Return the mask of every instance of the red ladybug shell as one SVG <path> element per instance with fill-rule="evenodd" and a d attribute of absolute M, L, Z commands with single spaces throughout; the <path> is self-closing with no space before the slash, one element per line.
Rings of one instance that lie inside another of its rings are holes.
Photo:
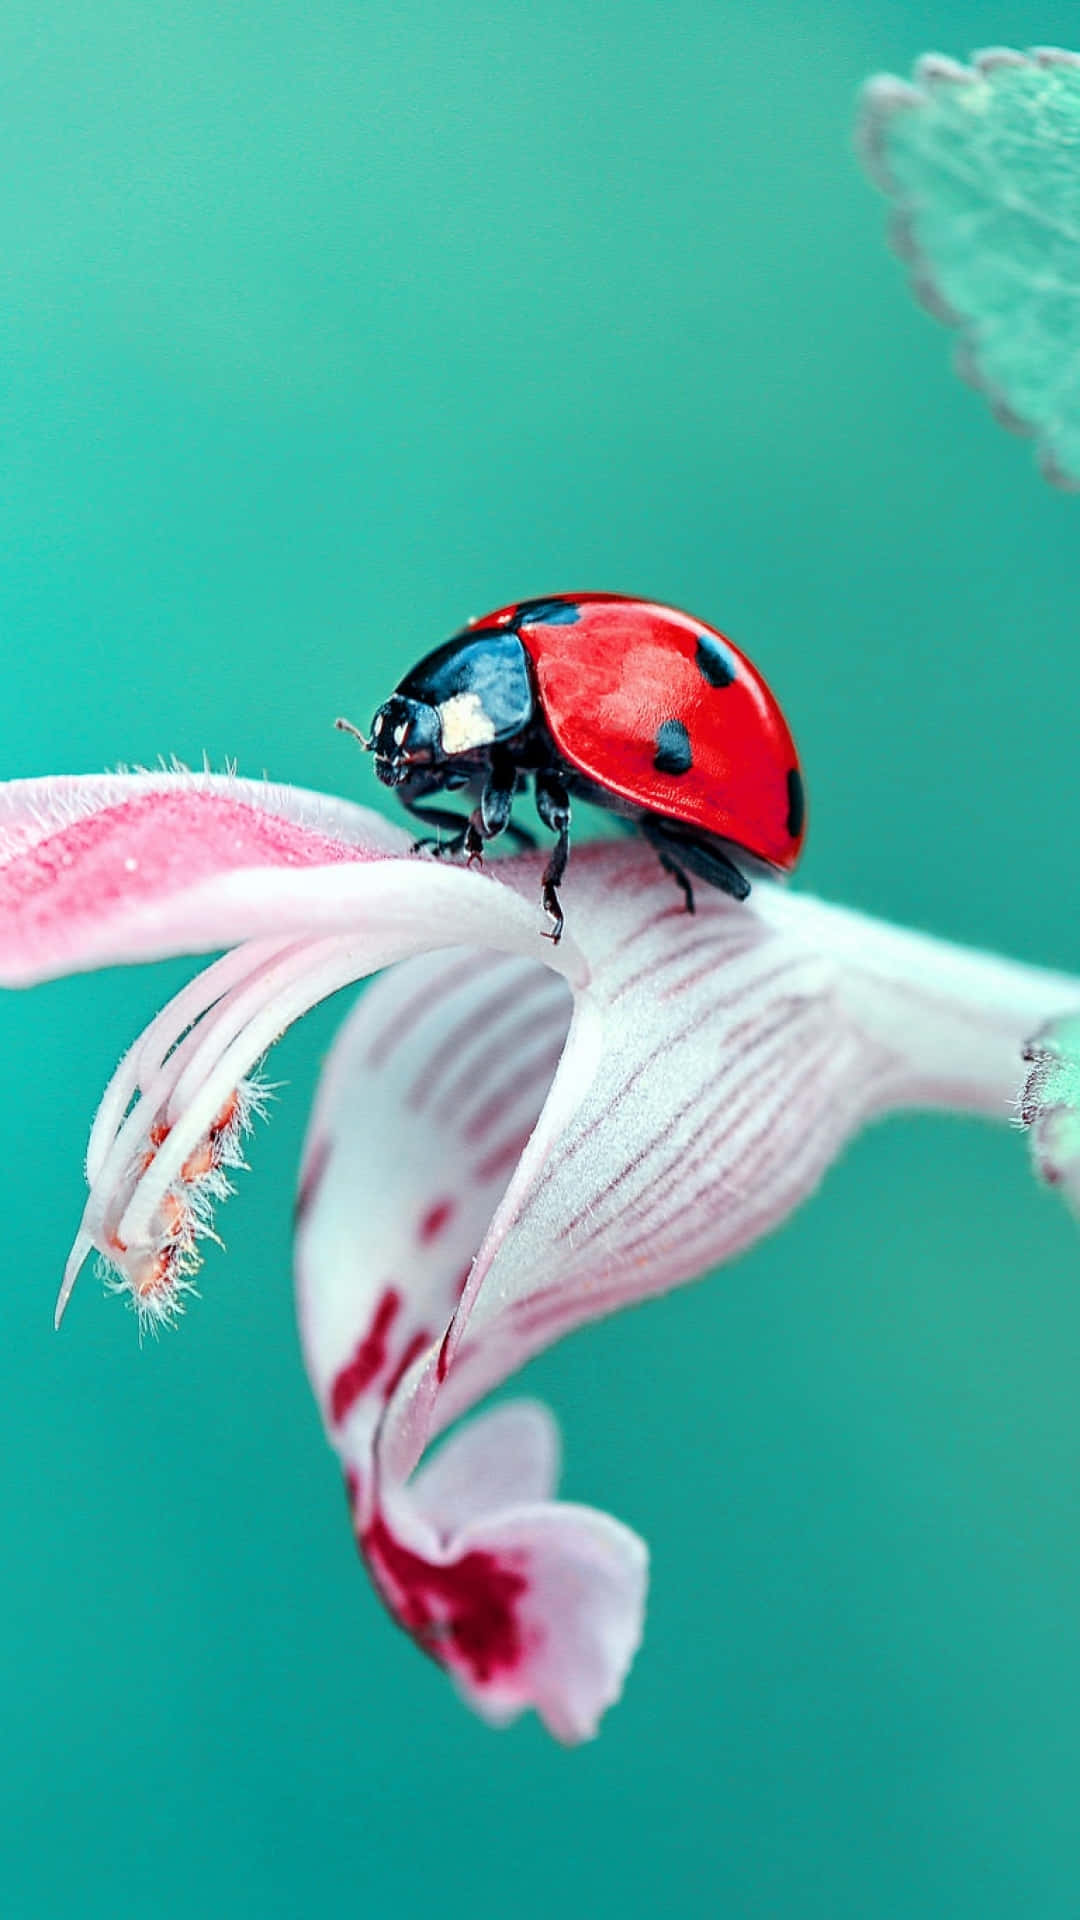
<path fill-rule="evenodd" d="M 704 623 L 668 606 L 615 595 L 556 595 L 541 603 L 519 603 L 476 623 L 485 626 L 514 623 L 533 664 L 544 719 L 561 756 L 590 779 L 634 805 L 733 842 L 775 868 L 790 872 L 799 857 L 805 829 L 802 779 L 793 739 L 775 698 L 756 668 L 726 637 Z M 554 608 L 578 615 L 562 621 Z"/>

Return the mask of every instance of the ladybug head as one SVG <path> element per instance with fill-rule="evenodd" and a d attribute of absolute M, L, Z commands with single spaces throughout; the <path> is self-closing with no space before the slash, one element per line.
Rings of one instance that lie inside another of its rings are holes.
<path fill-rule="evenodd" d="M 409 779 L 415 769 L 431 765 L 440 757 L 442 744 L 440 715 L 436 708 L 423 702 L 395 694 L 378 709 L 373 719 L 371 739 L 368 743 L 375 756 L 375 771 L 380 781 L 389 787 L 397 787 Z"/>

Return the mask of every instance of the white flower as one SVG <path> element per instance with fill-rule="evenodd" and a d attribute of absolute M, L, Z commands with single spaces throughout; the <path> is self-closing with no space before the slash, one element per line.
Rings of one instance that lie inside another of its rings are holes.
<path fill-rule="evenodd" d="M 273 1040 L 318 999 L 388 966 L 345 1024 L 317 1098 L 301 1173 L 295 1250 L 301 1335 L 312 1386 L 347 1478 L 358 1541 L 386 1604 L 487 1718 L 499 1722 L 532 1705 L 560 1739 L 586 1738 L 618 1693 L 641 1633 L 646 1577 L 645 1545 L 613 1518 L 554 1500 L 558 1448 L 551 1416 L 533 1404 L 506 1404 L 453 1434 L 428 1461 L 429 1443 L 530 1356 L 582 1322 L 690 1279 L 772 1229 L 811 1191 L 855 1128 L 888 1109 L 923 1105 L 1011 1117 L 1025 1037 L 1080 1003 L 1080 981 L 952 947 L 759 881 L 746 904 L 703 892 L 690 919 L 648 849 L 612 843 L 577 849 L 565 891 L 568 930 L 558 948 L 544 938 L 533 856 L 475 873 L 410 854 L 408 836 L 369 812 L 329 798 L 227 778 L 168 774 L 16 782 L 0 788 L 0 981 L 13 986 L 104 965 L 229 948 L 171 1002 L 132 1047 L 107 1089 L 90 1135 L 87 1203 L 62 1286 L 61 1310 L 84 1258 L 96 1247 L 146 1320 L 176 1316 L 259 1094 L 258 1064 Z"/>

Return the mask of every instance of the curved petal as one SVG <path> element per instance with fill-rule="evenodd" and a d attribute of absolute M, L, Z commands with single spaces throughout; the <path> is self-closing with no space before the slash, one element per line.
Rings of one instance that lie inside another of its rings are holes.
<path fill-rule="evenodd" d="M 420 957 L 394 969 L 372 985 L 351 1016 L 323 1078 L 308 1132 L 297 1200 L 296 1262 L 300 1332 L 309 1373 L 332 1438 L 346 1425 L 369 1439 L 385 1404 L 388 1378 L 445 1332 L 466 1284 L 469 1266 L 541 1110 L 566 1040 L 571 1004 L 565 983 L 535 959 L 456 949 Z M 350 1463 L 360 1471 L 359 1453 L 352 1448 Z"/>
<path fill-rule="evenodd" d="M 371 959 L 360 956 L 357 976 L 401 955 L 457 937 L 495 946 L 504 940 L 533 948 L 544 921 L 535 902 L 496 885 L 490 876 L 407 855 L 412 837 L 368 810 L 300 790 L 206 774 L 173 773 L 17 781 L 0 786 L 0 985 L 24 986 L 56 975 L 120 963 L 215 950 L 254 937 L 309 937 L 366 927 L 378 931 Z M 567 973 L 581 962 L 571 938 L 548 961 Z"/>
<path fill-rule="evenodd" d="M 406 963 L 375 983 L 354 1011 L 327 1071 L 312 1120 L 300 1181 L 296 1250 L 299 1320 L 307 1365 L 331 1439 L 345 1465 L 359 1544 L 378 1588 L 394 1615 L 449 1672 L 476 1709 L 498 1724 L 532 1704 L 559 1739 L 584 1739 L 617 1694 L 641 1633 L 646 1553 L 637 1537 L 608 1517 L 553 1501 L 558 1448 L 551 1418 L 534 1406 L 503 1406 L 452 1436 L 406 1487 L 381 1472 L 381 1443 L 387 1406 L 409 1403 L 408 1382 L 437 1360 L 474 1254 L 541 1111 L 566 1042 L 571 1007 L 565 985 L 535 961 L 455 950 Z M 581 1097 L 595 1063 L 582 1061 Z"/>
<path fill-rule="evenodd" d="M 1049 1016 L 1078 1005 L 1077 979 L 975 953 L 759 882 L 748 904 L 711 897 L 689 925 L 645 867 L 636 869 L 640 892 L 625 888 L 632 871 L 598 849 L 598 860 L 612 859 L 606 886 L 597 872 L 586 910 L 574 924 L 590 960 L 591 978 L 553 1093 L 477 1257 L 441 1359 L 444 1378 L 428 1388 L 428 1411 L 401 1422 L 395 1472 L 408 1471 L 426 1434 L 426 1418 L 439 1428 L 527 1358 L 586 1320 L 677 1284 L 734 1255 L 782 1222 L 811 1191 L 859 1125 L 899 1107 L 942 1107 L 1007 1120 L 1013 1111 L 1025 1036 Z M 586 1017 L 602 1036 L 584 1099 L 573 1056 Z"/>
<path fill-rule="evenodd" d="M 211 776 L 177 774 L 16 783 L 0 789 L 0 977 L 10 985 L 116 961 L 242 942 L 184 988 L 130 1049 L 105 1093 L 86 1154 L 89 1198 L 64 1276 L 56 1313 L 59 1320 L 87 1253 L 97 1247 L 146 1322 L 175 1318 L 199 1261 L 199 1238 L 211 1231 L 213 1204 L 230 1190 L 229 1169 L 242 1164 L 241 1137 L 261 1099 L 256 1064 L 283 1030 L 317 1001 L 379 968 L 458 938 L 486 948 L 523 952 L 580 981 L 586 977 L 585 960 L 571 935 L 557 949 L 543 939 L 536 863 L 519 872 L 517 889 L 492 877 L 405 853 L 408 838 L 375 815 L 317 796 Z"/>
<path fill-rule="evenodd" d="M 960 330 L 959 373 L 985 393 L 1000 424 L 1037 437 L 1044 475 L 1059 487 L 1080 488 L 1080 178 L 1074 160 L 1080 140 L 1080 55 L 1044 46 L 1025 54 L 997 46 L 975 55 L 971 67 L 931 54 L 919 61 L 913 86 L 890 75 L 878 75 L 864 88 L 859 134 L 861 151 L 873 180 L 896 202 L 892 244 L 909 265 L 913 292 L 935 317 Z"/>
<path fill-rule="evenodd" d="M 331 1437 L 349 1473 L 359 1543 L 391 1608 L 481 1704 L 533 1703 L 556 1730 L 595 1722 L 579 1696 L 581 1666 L 605 1673 L 606 1700 L 636 1646 L 645 1560 L 622 1529 L 549 1503 L 543 1526 L 516 1533 L 510 1560 L 495 1547 L 512 1525 L 483 1456 L 484 1423 L 450 1443 L 456 1502 L 435 1547 L 424 1489 L 432 1466 L 414 1473 L 429 1438 L 542 1347 L 585 1320 L 693 1276 L 778 1224 L 812 1187 L 858 1123 L 894 1105 L 938 1103 L 1008 1117 L 1031 1015 L 1078 1002 L 1080 983 L 913 936 L 762 884 L 745 906 L 712 895 L 689 920 L 648 858 L 612 845 L 578 855 L 573 925 L 590 967 L 568 1031 L 565 992 L 524 961 L 439 953 L 405 965 L 371 989 L 342 1031 L 322 1088 L 305 1156 L 297 1247 L 300 1317 L 307 1363 Z M 526 1608 L 539 1641 L 557 1651 L 542 1676 L 524 1661 L 471 1680 L 456 1661 L 444 1570 L 482 1539 L 484 1559 L 469 1564 L 470 1605 L 488 1584 L 493 1622 Z M 595 1569 L 595 1608 L 561 1641 L 555 1569 L 564 1551 L 582 1605 Z M 432 1643 L 428 1580 L 443 1597 L 442 1639 Z M 580 1656 L 601 1623 L 606 1653 Z M 459 1484 L 465 1471 L 476 1476 L 472 1497 Z M 391 1573 L 396 1540 L 407 1558 Z"/>

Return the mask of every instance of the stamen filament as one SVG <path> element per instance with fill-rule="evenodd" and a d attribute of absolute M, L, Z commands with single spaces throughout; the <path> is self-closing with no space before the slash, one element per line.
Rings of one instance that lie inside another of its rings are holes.
<path fill-rule="evenodd" d="M 297 944 L 270 938 L 250 941 L 232 950 L 201 972 L 172 998 L 123 1056 L 103 1095 L 92 1125 L 86 1153 L 86 1178 L 91 1189 L 98 1183 L 134 1094 L 146 1091 L 145 1075 L 158 1069 L 189 1025 L 246 977 L 260 969 L 285 947 Z"/>
<path fill-rule="evenodd" d="M 354 980 L 362 969 L 351 941 L 338 937 L 331 942 L 312 943 L 320 958 L 284 990 L 277 993 L 268 1005 L 261 994 L 259 1009 L 223 1051 L 213 1068 L 171 1128 L 167 1139 L 138 1183 L 116 1228 L 119 1237 L 129 1245 L 141 1245 L 153 1236 L 154 1218 L 168 1190 L 176 1181 L 185 1160 L 211 1126 L 226 1101 L 276 1039 L 315 1004 Z"/>

